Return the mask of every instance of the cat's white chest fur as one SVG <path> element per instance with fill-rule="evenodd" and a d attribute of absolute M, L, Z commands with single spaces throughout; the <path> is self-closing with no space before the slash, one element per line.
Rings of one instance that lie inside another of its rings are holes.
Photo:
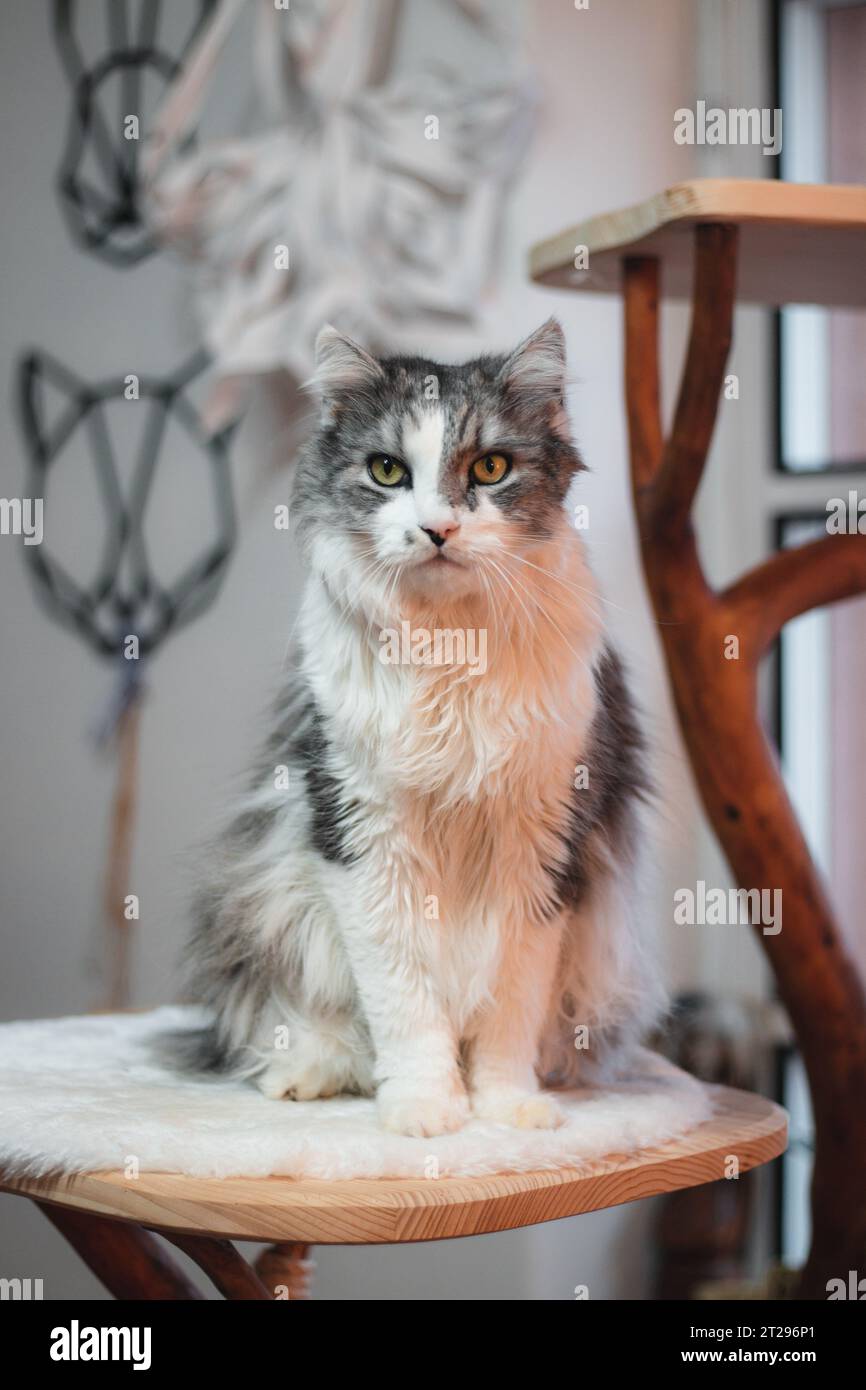
<path fill-rule="evenodd" d="M 558 591 L 548 579 L 543 606 L 550 625 L 515 623 L 488 634 L 486 669 L 381 661 L 378 634 L 344 615 L 320 581 L 310 584 L 302 616 L 305 671 L 326 721 L 345 792 L 364 806 L 361 838 L 348 846 L 360 854 L 367 917 L 414 935 L 416 951 L 459 1031 L 495 988 L 510 938 L 543 925 L 556 910 L 551 870 L 562 856 L 574 776 L 596 707 L 593 669 L 600 636 L 590 576 L 575 538 L 569 576 Z M 589 595 L 585 605 L 575 601 L 575 581 Z M 485 621 L 481 607 L 461 617 Z"/>

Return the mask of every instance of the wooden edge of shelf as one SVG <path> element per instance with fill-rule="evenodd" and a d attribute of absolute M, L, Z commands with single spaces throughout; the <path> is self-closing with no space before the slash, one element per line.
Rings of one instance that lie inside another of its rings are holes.
<path fill-rule="evenodd" d="M 761 223 L 843 230 L 866 228 L 866 186 L 791 183 L 773 179 L 698 179 L 675 184 L 639 204 L 594 216 L 532 246 L 529 253 L 530 278 L 537 283 L 559 283 L 558 277 L 567 271 L 573 275 L 575 247 L 585 245 L 591 258 L 615 251 L 625 255 L 632 246 L 637 254 L 644 239 L 679 222 L 685 227 L 701 222 Z"/>
<path fill-rule="evenodd" d="M 31 1178 L 0 1174 L 0 1190 L 37 1200 L 134 1223 L 156 1230 L 203 1233 L 235 1239 L 341 1244 L 382 1243 L 452 1238 L 515 1228 L 574 1215 L 724 1178 L 730 1157 L 736 1157 L 740 1173 L 778 1157 L 787 1145 L 787 1115 L 781 1107 L 763 1097 L 722 1087 L 708 1087 L 715 1105 L 712 1117 L 677 1140 L 629 1154 L 615 1154 L 579 1166 L 469 1177 L 331 1180 L 277 1178 L 196 1178 L 174 1173 L 145 1172 L 133 1181 L 114 1171 Z"/>

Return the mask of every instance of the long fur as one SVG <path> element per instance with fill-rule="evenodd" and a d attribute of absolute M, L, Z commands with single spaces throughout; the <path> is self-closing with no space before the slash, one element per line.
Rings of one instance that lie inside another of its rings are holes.
<path fill-rule="evenodd" d="M 214 848 L 191 942 L 191 973 L 196 996 L 214 1010 L 215 1026 L 195 1044 L 197 1062 L 251 1076 L 267 1095 L 305 1099 L 347 1091 L 378 1094 L 381 1122 L 402 1133 L 429 1134 L 458 1128 L 470 1112 L 523 1127 L 554 1126 L 562 1119 L 538 1080 L 564 1085 L 614 1071 L 664 1005 L 650 933 L 633 897 L 639 804 L 648 789 L 643 743 L 618 658 L 605 635 L 600 598 L 581 542 L 563 507 L 580 462 L 569 437 L 563 402 L 564 351 L 559 327 L 551 321 L 510 355 L 452 367 L 406 358 L 376 360 L 331 329 L 320 340 L 321 425 L 298 464 L 294 509 L 310 566 L 292 672 L 248 795 Z M 415 631 L 484 632 L 486 665 L 383 663 L 383 634 L 406 623 Z M 509 457 L 510 471 L 498 486 L 474 486 L 470 464 L 490 451 Z M 367 461 L 379 453 L 402 460 L 408 472 L 399 488 L 378 487 Z"/>

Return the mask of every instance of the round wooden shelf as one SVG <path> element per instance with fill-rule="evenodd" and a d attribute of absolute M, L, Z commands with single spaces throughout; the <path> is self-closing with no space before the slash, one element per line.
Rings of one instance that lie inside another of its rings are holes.
<path fill-rule="evenodd" d="M 787 1145 L 787 1116 L 783 1109 L 758 1095 L 721 1087 L 709 1087 L 715 1107 L 713 1117 L 679 1140 L 627 1155 L 614 1154 L 581 1167 L 477 1177 L 322 1181 L 281 1178 L 201 1179 L 174 1173 L 147 1172 L 132 1180 L 114 1171 L 38 1178 L 17 1178 L 0 1174 L 0 1189 L 82 1212 L 128 1221 L 159 1231 L 206 1234 L 247 1240 L 328 1244 L 361 1244 L 432 1240 L 482 1234 L 554 1220 L 724 1178 L 733 1155 L 742 1172 L 778 1157 Z"/>

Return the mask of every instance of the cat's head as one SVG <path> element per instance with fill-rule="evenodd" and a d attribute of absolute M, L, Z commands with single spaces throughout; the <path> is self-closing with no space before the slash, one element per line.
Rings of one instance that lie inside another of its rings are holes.
<path fill-rule="evenodd" d="M 414 357 L 375 357 L 329 325 L 318 334 L 315 385 L 322 403 L 319 427 L 300 460 L 295 489 L 295 514 L 316 566 L 326 577 L 332 564 L 343 574 L 353 567 L 358 594 L 367 586 L 431 604 L 489 590 L 513 556 L 526 554 L 562 530 L 565 493 L 581 461 L 570 439 L 564 402 L 565 348 L 561 326 L 551 318 L 508 355 L 486 356 L 453 366 Z"/>

